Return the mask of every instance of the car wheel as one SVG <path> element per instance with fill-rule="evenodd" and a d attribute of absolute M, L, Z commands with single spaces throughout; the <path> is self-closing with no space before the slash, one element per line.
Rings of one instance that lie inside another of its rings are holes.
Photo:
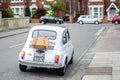
<path fill-rule="evenodd" d="M 60 21 L 57 21 L 56 24 L 60 24 Z"/>
<path fill-rule="evenodd" d="M 65 72 L 66 72 L 67 64 L 67 58 L 65 61 L 64 67 L 60 68 L 58 72 L 60 76 L 64 76 Z"/>
<path fill-rule="evenodd" d="M 96 24 L 99 24 L 99 22 L 97 21 L 93 22 Z"/>
<path fill-rule="evenodd" d="M 19 64 L 19 67 L 20 71 L 25 72 L 27 70 L 27 66 Z"/>
<path fill-rule="evenodd" d="M 117 25 L 118 23 L 118 21 L 115 21 L 114 24 Z"/>
<path fill-rule="evenodd" d="M 73 56 L 74 52 L 73 50 L 71 59 L 69 63 L 70 64 L 74 63 L 73 62 Z"/>
<path fill-rule="evenodd" d="M 79 21 L 79 24 L 83 24 L 83 21 Z"/>
<path fill-rule="evenodd" d="M 45 22 L 43 21 L 41 21 L 41 24 L 45 24 Z"/>

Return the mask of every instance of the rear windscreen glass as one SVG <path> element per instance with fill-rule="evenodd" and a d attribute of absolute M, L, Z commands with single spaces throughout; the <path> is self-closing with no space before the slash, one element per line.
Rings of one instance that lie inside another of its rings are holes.
<path fill-rule="evenodd" d="M 51 40 L 55 40 L 57 35 L 58 34 L 54 31 L 48 30 L 37 30 L 33 31 L 32 37 L 40 36 L 41 37 L 47 37 Z"/>

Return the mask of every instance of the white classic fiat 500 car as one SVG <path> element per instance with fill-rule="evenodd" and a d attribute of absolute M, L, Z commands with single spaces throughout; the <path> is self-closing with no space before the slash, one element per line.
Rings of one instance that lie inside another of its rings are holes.
<path fill-rule="evenodd" d="M 28 35 L 27 41 L 26 42 L 22 50 L 19 55 L 19 68 L 21 72 L 22 70 L 22 72 L 26 71 L 28 66 L 32 67 L 36 67 L 47 68 L 57 69 L 58 73 L 58 74 L 63 76 L 66 71 L 66 68 L 68 64 L 72 64 L 73 62 L 74 47 L 73 46 L 71 42 L 69 32 L 67 28 L 65 27 L 56 26 L 44 25 L 38 25 L 33 27 L 32 27 Z M 48 49 L 46 50 L 42 50 L 44 51 L 37 49 L 33 48 L 32 45 L 33 38 L 37 36 L 48 37 L 49 39 Z"/>

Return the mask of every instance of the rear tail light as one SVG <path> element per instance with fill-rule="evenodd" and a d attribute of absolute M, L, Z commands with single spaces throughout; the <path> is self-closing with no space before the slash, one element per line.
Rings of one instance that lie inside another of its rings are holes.
<path fill-rule="evenodd" d="M 55 58 L 55 63 L 58 63 L 59 61 L 59 55 L 56 55 Z"/>
<path fill-rule="evenodd" d="M 21 59 L 24 59 L 25 55 L 25 54 L 24 50 L 21 54 Z"/>

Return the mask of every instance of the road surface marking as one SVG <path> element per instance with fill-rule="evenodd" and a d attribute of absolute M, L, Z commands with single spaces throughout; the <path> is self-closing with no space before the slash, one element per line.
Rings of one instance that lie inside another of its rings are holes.
<path fill-rule="evenodd" d="M 102 33 L 105 28 L 106 27 L 102 27 L 102 28 L 98 30 L 98 32 L 94 35 L 98 36 Z"/>
<path fill-rule="evenodd" d="M 21 43 L 19 44 L 8 47 L 11 48 L 12 48 L 23 45 L 25 43 Z"/>

